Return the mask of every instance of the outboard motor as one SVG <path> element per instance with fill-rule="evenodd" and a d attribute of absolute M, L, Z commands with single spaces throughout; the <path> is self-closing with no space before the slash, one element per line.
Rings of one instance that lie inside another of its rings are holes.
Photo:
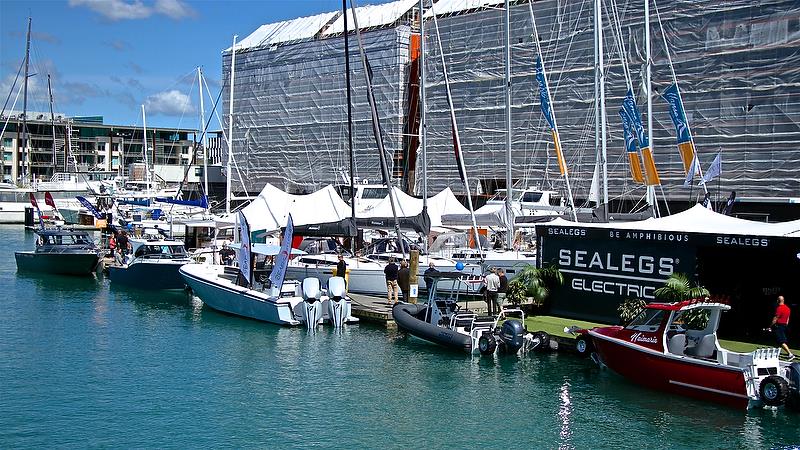
<path fill-rule="evenodd" d="M 350 307 L 346 301 L 345 282 L 345 278 L 336 276 L 338 277 L 331 277 L 328 281 L 328 295 L 327 310 L 330 323 L 336 328 L 340 328 L 345 322 L 350 315 Z"/>
<path fill-rule="evenodd" d="M 319 299 L 321 292 L 319 279 L 315 278 L 305 278 L 302 283 L 302 295 L 304 299 L 301 312 L 301 319 L 306 325 L 308 329 L 315 329 L 322 318 L 323 312 L 322 305 Z"/>
<path fill-rule="evenodd" d="M 525 330 L 523 324 L 518 320 L 506 320 L 503 324 L 499 335 L 500 351 L 509 354 L 516 354 L 521 349 L 524 344 L 524 340 Z"/>

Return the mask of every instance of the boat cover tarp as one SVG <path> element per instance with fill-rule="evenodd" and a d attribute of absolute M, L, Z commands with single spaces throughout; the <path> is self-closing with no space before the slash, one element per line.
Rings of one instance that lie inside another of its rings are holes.
<path fill-rule="evenodd" d="M 688 210 L 662 218 L 652 218 L 640 221 L 626 222 L 594 223 L 578 223 L 558 218 L 547 224 L 554 226 L 625 229 L 638 230 L 706 233 L 740 235 L 767 236 L 800 236 L 800 220 L 778 223 L 767 223 L 742 219 L 717 213 L 697 204 Z"/>
<path fill-rule="evenodd" d="M 509 221 L 505 204 L 487 204 L 475 211 L 475 218 L 476 224 L 480 227 L 492 227 L 509 229 Z M 444 226 L 451 227 L 472 226 L 472 219 L 468 212 L 465 214 L 446 214 L 442 216 L 442 222 Z M 512 207 L 513 214 L 512 217 L 516 217 L 521 214 Z"/>
<path fill-rule="evenodd" d="M 208 205 L 207 196 L 203 195 L 201 199 L 195 200 L 184 200 L 176 199 L 161 197 L 157 197 L 154 199 L 158 202 L 170 204 L 189 206 L 193 206 L 202 208 L 207 209 Z"/>
<path fill-rule="evenodd" d="M 401 229 L 414 231 L 421 234 L 429 234 L 431 227 L 431 220 L 428 214 L 421 212 L 418 215 L 409 217 L 398 217 L 399 225 Z M 395 228 L 395 222 L 393 217 L 357 217 L 356 222 L 360 228 L 365 228 L 391 230 Z"/>
<path fill-rule="evenodd" d="M 299 195 L 287 193 L 268 183 L 253 201 L 242 210 L 252 230 L 269 232 L 279 230 L 286 226 L 289 214 L 291 213 L 295 227 L 309 225 L 337 223 L 351 217 L 351 210 L 349 205 L 341 198 L 331 184 L 311 194 Z"/>
<path fill-rule="evenodd" d="M 455 196 L 449 187 L 427 199 L 427 211 L 430 221 L 430 227 L 442 227 L 442 216 L 446 214 L 469 214 L 468 209 L 463 206 Z M 410 196 L 395 186 L 393 190 L 395 197 L 396 204 L 395 204 L 398 217 L 412 217 L 420 215 L 423 207 L 423 199 Z M 389 218 L 393 217 L 389 198 L 388 196 L 372 207 L 363 211 L 356 215 L 360 218 Z"/>
<path fill-rule="evenodd" d="M 293 235 L 307 237 L 335 237 L 340 236 L 351 237 L 355 237 L 357 233 L 356 223 L 351 216 L 336 222 L 302 225 L 294 226 Z"/>

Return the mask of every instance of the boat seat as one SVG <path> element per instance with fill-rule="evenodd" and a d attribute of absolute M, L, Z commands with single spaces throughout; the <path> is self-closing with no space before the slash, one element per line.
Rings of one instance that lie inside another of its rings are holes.
<path fill-rule="evenodd" d="M 692 347 L 686 348 L 686 355 L 702 358 L 713 358 L 716 347 L 716 336 L 713 334 L 708 334 L 703 336 L 699 343 Z"/>
<path fill-rule="evenodd" d="M 668 345 L 668 351 L 673 354 L 680 355 L 684 355 L 686 348 L 686 342 L 687 342 L 685 334 L 676 334 L 669 340 Z"/>

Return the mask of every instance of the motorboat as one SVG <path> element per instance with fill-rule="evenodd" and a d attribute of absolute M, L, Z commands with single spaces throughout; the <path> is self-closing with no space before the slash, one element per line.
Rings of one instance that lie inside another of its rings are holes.
<path fill-rule="evenodd" d="M 524 348 L 532 349 L 539 345 L 534 339 L 534 335 L 524 329 L 524 313 L 518 309 L 505 309 L 496 317 L 481 315 L 467 309 L 462 309 L 458 302 L 459 292 L 439 292 L 437 288 L 439 283 L 445 280 L 460 280 L 464 275 L 458 272 L 452 273 L 441 272 L 435 276 L 427 299 L 424 303 L 414 304 L 400 302 L 392 308 L 392 316 L 400 329 L 415 337 L 455 350 L 463 351 L 472 354 L 478 352 L 483 355 L 491 355 L 498 351 L 514 355 Z"/>
<path fill-rule="evenodd" d="M 22 251 L 14 252 L 18 270 L 53 274 L 86 275 L 93 273 L 97 268 L 101 259 L 101 253 L 87 232 L 64 229 L 47 229 L 35 231 L 38 237 L 35 251 Z"/>
<path fill-rule="evenodd" d="M 239 268 L 230 266 L 199 264 L 189 264 L 182 267 L 179 272 L 186 284 L 191 288 L 192 292 L 211 308 L 225 313 L 285 326 L 296 326 L 305 323 L 309 328 L 313 328 L 319 323 L 327 320 L 340 327 L 343 323 L 355 323 L 359 320 L 350 315 L 350 300 L 337 290 L 331 295 L 320 289 L 319 279 L 306 279 L 304 287 L 300 281 L 286 279 L 279 289 L 270 284 L 266 273 L 256 273 L 252 284 L 242 281 Z"/>
<path fill-rule="evenodd" d="M 183 279 L 179 273 L 180 266 L 193 262 L 185 250 L 183 242 L 159 237 L 156 230 L 145 230 L 145 238 L 131 238 L 132 254 L 127 256 L 125 260 L 107 267 L 112 283 L 147 289 L 183 289 L 185 285 Z"/>
<path fill-rule="evenodd" d="M 430 254 L 459 261 L 467 265 L 481 266 L 487 269 L 492 267 L 503 268 L 510 282 L 522 270 L 531 265 L 535 266 L 537 255 L 535 250 L 508 250 L 487 248 L 486 242 L 481 241 L 482 250 L 469 246 L 470 238 L 467 233 L 448 232 L 440 234 L 430 247 Z"/>
<path fill-rule="evenodd" d="M 742 408 L 760 405 L 780 406 L 788 400 L 799 401 L 800 363 L 791 364 L 779 359 L 780 348 L 763 348 L 747 353 L 739 353 L 722 348 L 717 337 L 717 331 L 722 314 L 731 307 L 723 302 L 700 299 L 672 303 L 649 303 L 637 317 L 625 326 L 598 327 L 589 330 L 573 328 L 567 330 L 576 335 L 578 352 L 585 355 L 595 353 L 599 363 L 635 383 L 656 389 Z"/>

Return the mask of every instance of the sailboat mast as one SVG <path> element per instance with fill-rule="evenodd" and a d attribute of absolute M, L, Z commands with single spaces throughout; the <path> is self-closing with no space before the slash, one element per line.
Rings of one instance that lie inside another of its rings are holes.
<path fill-rule="evenodd" d="M 50 74 L 47 75 L 48 83 L 48 90 L 49 104 L 51 116 L 52 145 L 52 160 L 53 176 L 56 171 L 56 140 L 55 123 L 53 107 L 53 98 L 51 86 L 51 78 Z"/>
<path fill-rule="evenodd" d="M 607 162 L 607 128 L 606 105 L 605 78 L 604 55 L 604 39 L 602 13 L 602 0 L 596 0 L 595 10 L 596 14 L 597 59 L 598 61 L 598 79 L 600 123 L 601 130 L 600 139 L 600 162 L 602 170 L 602 184 L 604 211 L 604 217 L 607 221 L 609 210 L 608 183 Z"/>
<path fill-rule="evenodd" d="M 30 49 L 31 23 L 31 19 L 29 16 L 26 38 L 25 62 L 24 69 L 23 106 L 23 147 L 24 163 L 23 178 L 25 181 L 29 181 L 30 171 L 30 160 L 27 123 L 27 110 L 28 88 Z"/>
<path fill-rule="evenodd" d="M 355 0 L 351 0 L 350 5 L 357 37 L 358 46 L 366 81 L 368 100 L 370 105 L 373 131 L 378 149 L 380 160 L 383 180 L 388 189 L 389 200 L 391 206 L 398 243 L 405 259 L 405 247 L 402 242 L 402 236 L 396 210 L 394 189 L 392 185 L 387 163 L 386 158 L 377 110 L 377 106 L 374 94 L 371 77 L 371 70 L 368 63 L 357 18 Z"/>
<path fill-rule="evenodd" d="M 438 43 L 438 48 L 441 62 L 446 94 L 450 115 L 453 142 L 459 174 L 465 188 L 468 209 L 470 214 L 476 247 L 480 256 L 482 262 L 484 259 L 483 250 L 481 246 L 472 200 L 469 183 L 461 152 L 461 146 L 454 106 L 443 48 L 442 41 L 435 10 L 432 10 L 433 21 Z"/>
<path fill-rule="evenodd" d="M 152 195 L 151 177 L 150 172 L 147 153 L 148 153 L 147 144 L 147 132 L 146 123 L 145 106 L 141 105 L 143 124 L 143 151 L 145 167 L 146 177 L 146 181 L 148 196 Z"/>
<path fill-rule="evenodd" d="M 424 0 L 419 0 L 419 28 L 420 44 L 419 67 L 419 81 L 420 103 L 419 107 L 420 115 L 420 126 L 419 130 L 422 162 L 422 182 L 423 212 L 427 213 L 428 190 L 427 181 L 427 154 L 426 131 L 426 98 L 425 75 L 426 71 L 425 66 L 425 44 L 424 21 Z M 428 237 L 426 234 L 423 247 L 426 252 L 428 248 Z"/>
<path fill-rule="evenodd" d="M 344 44 L 345 66 L 346 95 L 347 105 L 348 129 L 348 141 L 350 184 L 350 193 L 351 215 L 354 221 L 356 217 L 355 188 L 354 173 L 355 169 L 354 162 L 354 155 L 352 129 L 352 107 L 351 90 L 350 67 L 348 19 L 347 18 L 347 0 L 342 0 L 342 11 L 344 22 Z M 355 256 L 356 238 L 351 239 L 351 253 Z"/>
<path fill-rule="evenodd" d="M 652 132 L 652 126 L 653 122 L 652 117 L 651 80 L 651 47 L 650 42 L 651 38 L 650 29 L 650 15 L 649 6 L 650 0 L 645 0 L 644 5 L 644 22 L 645 59 L 645 89 L 647 104 L 647 130 L 651 153 L 655 154 L 655 151 Z M 658 205 L 655 196 L 655 190 L 653 186 L 647 186 L 647 196 L 648 202 L 652 207 L 653 216 L 657 216 Z"/>
<path fill-rule="evenodd" d="M 197 70 L 198 72 L 199 99 L 200 111 L 200 126 L 199 130 L 202 136 L 203 156 L 204 195 L 208 196 L 208 167 L 207 162 L 208 158 L 207 143 L 207 135 L 205 131 L 205 124 L 206 122 L 205 117 L 204 104 L 203 81 L 202 69 L 198 66 Z"/>
<path fill-rule="evenodd" d="M 510 0 L 505 0 L 504 10 L 505 24 L 505 93 L 506 151 L 506 197 L 505 202 L 507 221 L 509 227 L 506 238 L 506 248 L 510 250 L 513 246 L 514 232 L 514 217 L 512 209 L 513 188 L 512 184 L 511 167 L 512 124 L 511 121 L 511 59 L 510 36 Z"/>
<path fill-rule="evenodd" d="M 235 48 L 238 35 L 233 35 L 233 44 L 231 50 L 230 90 L 229 97 L 228 137 L 228 152 L 226 166 L 226 214 L 230 214 L 231 202 L 231 187 L 232 179 L 231 164 L 233 156 L 233 133 L 234 87 L 235 65 Z"/>

